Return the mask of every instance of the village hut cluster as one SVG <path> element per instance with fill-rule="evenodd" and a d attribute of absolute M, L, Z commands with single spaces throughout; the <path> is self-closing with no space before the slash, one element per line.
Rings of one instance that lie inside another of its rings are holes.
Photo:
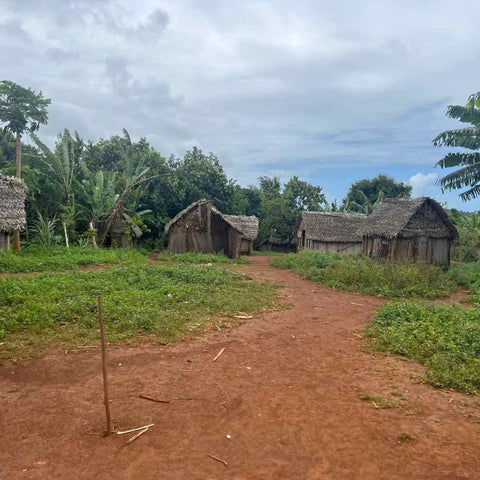
<path fill-rule="evenodd" d="M 25 207 L 26 191 L 26 185 L 19 179 L 0 174 L 0 251 L 9 249 L 10 245 L 10 236 L 13 231 L 19 231 L 24 230 L 26 223 Z"/>
<path fill-rule="evenodd" d="M 253 242 L 258 234 L 258 218 L 254 216 L 242 216 L 224 215 L 214 207 L 211 201 L 205 200 L 200 200 L 191 204 L 175 216 L 165 227 L 165 231 L 169 236 L 168 251 L 172 253 L 184 253 L 188 251 L 203 253 L 222 253 L 231 258 L 235 258 L 242 254 L 253 252 Z"/>
<path fill-rule="evenodd" d="M 445 211 L 439 203 L 428 197 L 402 198 L 386 199 L 368 216 L 358 214 L 338 213 L 302 212 L 297 221 L 294 233 L 297 241 L 297 250 L 308 248 L 332 253 L 349 254 L 362 252 L 365 256 L 378 260 L 389 260 L 402 263 L 415 262 L 423 262 L 446 266 L 450 265 L 450 252 L 452 244 L 458 236 L 458 232 Z"/>

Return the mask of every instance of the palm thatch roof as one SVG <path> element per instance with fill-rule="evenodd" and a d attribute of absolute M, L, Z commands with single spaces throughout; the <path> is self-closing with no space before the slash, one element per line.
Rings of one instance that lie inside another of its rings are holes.
<path fill-rule="evenodd" d="M 177 222 L 184 216 L 194 209 L 202 205 L 210 205 L 211 210 L 214 214 L 218 215 L 231 227 L 247 238 L 252 239 L 256 238 L 258 231 L 258 221 L 257 217 L 225 215 L 213 206 L 212 201 L 202 199 L 192 203 L 180 212 L 165 226 L 164 230 L 167 234 L 173 225 Z"/>
<path fill-rule="evenodd" d="M 300 212 L 295 228 L 295 233 L 296 237 L 300 226 L 305 230 L 305 239 L 314 240 L 324 242 L 361 242 L 362 238 L 358 231 L 365 223 L 367 218 L 365 215 L 356 213 L 330 212 Z"/>
<path fill-rule="evenodd" d="M 0 232 L 11 232 L 15 230 L 23 230 L 26 224 L 25 203 L 27 189 L 25 184 L 19 179 L 0 174 Z"/>
<path fill-rule="evenodd" d="M 235 225 L 243 232 L 245 237 L 253 241 L 258 235 L 259 224 L 259 220 L 256 216 L 234 215 L 229 215 L 223 214 L 223 217 L 231 223 Z"/>
<path fill-rule="evenodd" d="M 361 234 L 369 237 L 378 236 L 389 238 L 400 236 L 411 236 L 424 233 L 420 227 L 414 227 L 410 221 L 415 214 L 426 204 L 432 207 L 436 212 L 442 221 L 438 229 L 432 229 L 431 222 L 428 228 L 428 236 L 435 237 L 445 237 L 445 228 L 448 232 L 448 238 L 454 239 L 458 237 L 458 232 L 445 211 L 439 203 L 428 197 L 420 197 L 418 198 L 392 198 L 386 199 L 376 207 L 374 211 L 368 216 L 368 221 L 360 230 Z M 405 230 L 408 224 L 408 232 Z"/>

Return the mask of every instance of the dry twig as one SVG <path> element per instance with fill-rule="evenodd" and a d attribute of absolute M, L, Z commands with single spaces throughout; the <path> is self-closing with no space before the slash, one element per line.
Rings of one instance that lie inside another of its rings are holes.
<path fill-rule="evenodd" d="M 225 465 L 226 466 L 228 466 L 228 463 L 222 459 L 219 458 L 215 456 L 208 454 L 207 454 L 209 457 Z"/>
<path fill-rule="evenodd" d="M 169 400 L 159 399 L 154 398 L 143 394 L 139 394 L 139 398 L 140 398 L 148 400 L 159 403 L 170 403 L 170 401 Z"/>
<path fill-rule="evenodd" d="M 149 428 L 153 426 L 154 426 L 154 424 L 150 424 L 148 425 L 147 425 L 132 429 L 124 431 L 117 431 L 116 434 L 120 435 L 129 433 L 145 429 L 146 427 L 147 429 Z"/>
<path fill-rule="evenodd" d="M 138 438 L 149 430 L 149 428 L 147 427 L 139 432 L 135 435 L 129 439 L 128 439 L 126 443 L 127 445 L 132 443 Z"/>
<path fill-rule="evenodd" d="M 225 348 L 222 348 L 217 354 L 213 360 L 214 363 L 221 355 L 222 355 L 225 350 Z"/>

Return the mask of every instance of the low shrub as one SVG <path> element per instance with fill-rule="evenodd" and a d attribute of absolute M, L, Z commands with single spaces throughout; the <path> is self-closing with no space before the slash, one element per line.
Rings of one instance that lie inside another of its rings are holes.
<path fill-rule="evenodd" d="M 471 301 L 475 306 L 480 307 L 480 260 L 475 262 L 458 264 L 452 266 L 450 270 L 450 276 L 458 283 L 467 287 L 471 293 Z"/>
<path fill-rule="evenodd" d="M 31 246 L 23 249 L 20 253 L 12 251 L 0 252 L 0 273 L 17 273 L 40 272 L 67 270 L 72 270 L 82 266 L 97 264 L 140 264 L 145 263 L 146 259 L 145 252 L 129 249 L 105 249 L 88 247 L 84 248 L 80 247 L 61 247 L 47 248 Z"/>
<path fill-rule="evenodd" d="M 156 260 L 159 261 L 196 264 L 224 264 L 228 263 L 241 264 L 248 264 L 249 262 L 248 258 L 244 256 L 235 259 L 231 259 L 221 254 L 217 254 L 197 253 L 189 252 L 181 254 L 173 254 L 165 251 L 162 251 L 156 254 Z"/>
<path fill-rule="evenodd" d="M 303 250 L 297 253 L 288 254 L 271 259 L 270 264 L 277 267 L 289 269 L 308 279 L 318 282 L 330 287 L 388 298 L 425 298 L 429 299 L 450 296 L 455 289 L 456 285 L 453 279 L 438 267 L 424 264 L 410 265 L 391 263 L 379 263 L 358 255 L 342 255 L 325 253 L 311 250 Z"/>
<path fill-rule="evenodd" d="M 367 329 L 367 335 L 372 338 L 375 346 L 378 350 L 415 359 L 429 367 L 425 379 L 437 387 L 448 387 L 467 392 L 477 392 L 480 388 L 480 310 L 470 309 L 454 305 L 431 305 L 412 302 L 393 302 L 380 308 Z"/>

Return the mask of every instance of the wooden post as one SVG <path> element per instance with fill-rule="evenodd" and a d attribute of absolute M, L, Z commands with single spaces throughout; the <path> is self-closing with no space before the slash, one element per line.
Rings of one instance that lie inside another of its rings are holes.
<path fill-rule="evenodd" d="M 16 177 L 21 179 L 21 136 L 19 132 L 16 132 Z M 21 251 L 20 234 L 20 230 L 15 230 L 13 233 L 13 247 L 15 251 Z"/>
<path fill-rule="evenodd" d="M 104 328 L 102 313 L 102 299 L 101 295 L 97 295 L 98 309 L 98 319 L 99 323 L 101 340 L 102 358 L 103 379 L 104 387 L 104 402 L 106 414 L 107 425 L 106 436 L 111 435 L 113 431 L 110 410 L 109 398 L 108 389 L 107 372 L 106 357 L 106 346 Z"/>

